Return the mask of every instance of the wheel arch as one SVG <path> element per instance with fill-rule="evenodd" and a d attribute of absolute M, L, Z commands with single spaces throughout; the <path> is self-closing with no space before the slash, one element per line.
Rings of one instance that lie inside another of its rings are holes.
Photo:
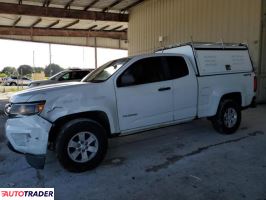
<path fill-rule="evenodd" d="M 241 108 L 242 104 L 242 97 L 241 92 L 232 92 L 224 94 L 218 99 L 217 103 L 217 106 L 215 106 L 215 112 L 213 114 L 215 115 L 217 113 L 219 106 L 222 101 L 226 99 L 230 99 L 236 101 L 240 106 Z"/>
<path fill-rule="evenodd" d="M 13 85 L 11 84 L 16 85 L 17 85 L 17 83 L 13 81 L 12 82 L 11 81 L 9 85 Z"/>
<path fill-rule="evenodd" d="M 225 99 L 229 99 L 233 100 L 239 104 L 241 107 L 242 105 L 242 97 L 241 92 L 231 92 L 233 93 L 228 93 L 223 95 L 220 100 L 219 103 L 223 100 Z"/>
<path fill-rule="evenodd" d="M 87 111 L 89 112 L 84 112 L 67 115 L 59 118 L 53 122 L 53 125 L 49 133 L 49 143 L 53 146 L 49 146 L 53 148 L 60 130 L 64 125 L 65 124 L 73 120 L 83 118 L 89 119 L 93 120 L 97 122 L 103 126 L 107 133 L 108 137 L 112 137 L 110 123 L 108 116 L 105 112 L 101 111 Z"/>

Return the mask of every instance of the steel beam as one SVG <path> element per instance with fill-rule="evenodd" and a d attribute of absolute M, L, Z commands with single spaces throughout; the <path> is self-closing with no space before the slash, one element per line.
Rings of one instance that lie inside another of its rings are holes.
<path fill-rule="evenodd" d="M 126 32 L 116 31 L 91 31 L 76 29 L 57 29 L 37 28 L 32 28 L 16 27 L 12 27 L 0 26 L 0 35 L 18 35 L 39 36 L 53 36 L 74 37 L 99 37 L 116 39 L 127 40 L 127 34 Z"/>
<path fill-rule="evenodd" d="M 104 10 L 101 11 L 105 12 L 109 10 L 113 7 L 123 1 L 121 0 L 117 0 L 115 1 L 111 4 L 108 6 L 102 9 Z"/>
<path fill-rule="evenodd" d="M 84 8 L 85 12 L 86 11 L 98 2 L 99 2 L 99 0 L 95 0 L 93 1 Z"/>
<path fill-rule="evenodd" d="M 131 8 L 145 1 L 146 0 L 139 0 L 135 2 L 122 9 L 121 12 L 123 12 L 127 11 Z"/>
<path fill-rule="evenodd" d="M 113 13 L 109 13 L 94 11 L 86 11 L 82 10 L 66 9 L 61 8 L 49 7 L 37 6 L 29 5 L 6 3 L 0 3 L 0 13 L 7 14 L 25 15 L 30 16 L 48 17 L 61 18 L 68 18 L 77 19 L 106 21 L 128 22 L 129 18 L 127 14 Z"/>

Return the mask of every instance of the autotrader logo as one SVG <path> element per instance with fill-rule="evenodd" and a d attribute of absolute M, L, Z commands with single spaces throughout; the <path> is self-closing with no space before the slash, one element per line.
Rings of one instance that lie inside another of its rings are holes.
<path fill-rule="evenodd" d="M 0 200 L 6 200 L 4 199 L 13 200 L 35 200 L 35 199 L 42 200 L 54 200 L 54 188 L 0 188 Z"/>

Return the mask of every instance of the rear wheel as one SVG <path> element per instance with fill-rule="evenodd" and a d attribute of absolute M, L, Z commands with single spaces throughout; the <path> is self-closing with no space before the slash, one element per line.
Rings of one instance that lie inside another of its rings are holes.
<path fill-rule="evenodd" d="M 62 129 L 57 139 L 56 147 L 56 151 L 59 161 L 63 167 L 69 171 L 74 172 L 81 172 L 89 170 L 94 168 L 98 166 L 105 156 L 107 150 L 108 142 L 107 136 L 105 131 L 103 127 L 95 121 L 87 119 L 78 119 L 68 122 Z"/>
<path fill-rule="evenodd" d="M 10 86 L 16 86 L 18 85 L 14 82 L 10 83 Z"/>
<path fill-rule="evenodd" d="M 214 128 L 219 132 L 223 134 L 232 134 L 236 132 L 240 125 L 241 121 L 241 109 L 239 104 L 233 100 L 229 99 L 225 99 L 220 102 L 217 113 L 211 120 Z"/>

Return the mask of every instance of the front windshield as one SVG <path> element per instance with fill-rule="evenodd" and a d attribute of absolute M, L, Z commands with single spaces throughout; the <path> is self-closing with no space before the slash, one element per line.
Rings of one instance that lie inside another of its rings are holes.
<path fill-rule="evenodd" d="M 49 78 L 51 80 L 57 80 L 58 77 L 61 76 L 62 73 L 64 73 L 64 71 L 62 71 L 54 75 Z"/>
<path fill-rule="evenodd" d="M 82 82 L 102 82 L 106 80 L 112 76 L 116 71 L 130 60 L 130 58 L 122 58 L 122 59 L 111 61 L 98 68 L 93 71 L 82 80 Z"/>

